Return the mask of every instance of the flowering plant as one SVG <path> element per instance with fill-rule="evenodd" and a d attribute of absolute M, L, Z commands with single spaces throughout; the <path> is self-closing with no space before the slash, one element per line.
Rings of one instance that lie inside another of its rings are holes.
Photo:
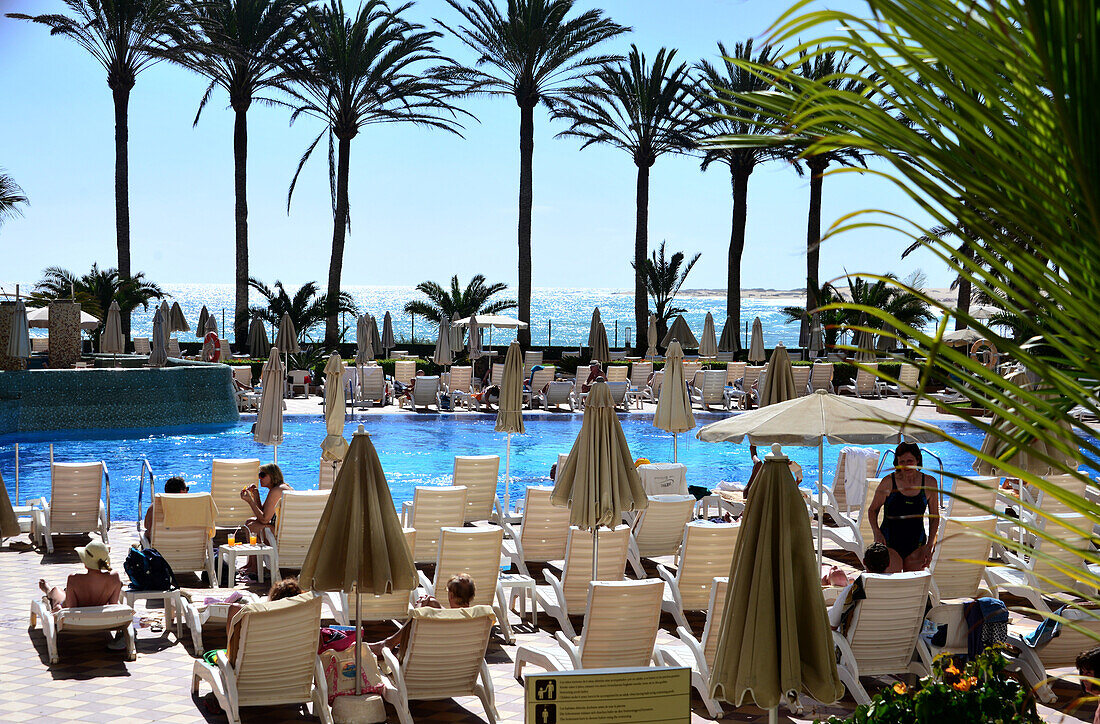
<path fill-rule="evenodd" d="M 877 694 L 868 705 L 860 705 L 849 719 L 831 717 L 828 724 L 851 722 L 858 724 L 1037 724 L 1042 721 L 1037 713 L 1034 698 L 1029 689 L 1004 674 L 1006 660 L 999 650 L 991 647 L 960 669 L 949 656 L 940 656 L 933 662 L 931 675 L 920 680 L 914 689 L 899 682 Z"/>

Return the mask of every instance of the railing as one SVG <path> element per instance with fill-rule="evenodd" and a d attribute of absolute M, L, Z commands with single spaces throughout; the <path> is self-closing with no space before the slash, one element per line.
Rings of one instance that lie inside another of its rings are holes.
<path fill-rule="evenodd" d="M 937 461 L 939 468 L 939 489 L 943 491 L 944 478 L 945 470 L 942 458 L 926 447 L 921 447 L 920 449 L 923 455 L 929 456 L 933 458 Z M 896 452 L 893 450 L 888 450 L 880 457 L 878 466 L 876 470 L 876 477 L 881 477 L 880 473 L 884 466 L 888 454 L 892 460 Z"/>
<path fill-rule="evenodd" d="M 106 520 L 107 529 L 110 530 L 111 520 L 111 489 L 109 473 L 106 462 L 102 462 L 103 472 L 105 480 L 106 496 Z"/>
<path fill-rule="evenodd" d="M 136 527 L 140 533 L 143 518 L 142 513 L 143 489 L 146 473 L 148 473 L 149 486 L 150 490 L 150 506 L 153 502 L 153 497 L 155 493 L 155 479 L 153 470 L 147 459 L 143 458 L 141 462 L 141 466 L 139 474 L 138 485 Z"/>

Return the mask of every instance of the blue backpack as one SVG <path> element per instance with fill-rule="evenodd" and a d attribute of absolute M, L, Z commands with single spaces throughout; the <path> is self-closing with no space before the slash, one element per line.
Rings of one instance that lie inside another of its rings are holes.
<path fill-rule="evenodd" d="M 178 588 L 171 567 L 159 552 L 152 548 L 141 549 L 136 544 L 131 546 L 123 565 L 125 571 L 130 579 L 130 589 L 141 591 L 166 591 Z"/>

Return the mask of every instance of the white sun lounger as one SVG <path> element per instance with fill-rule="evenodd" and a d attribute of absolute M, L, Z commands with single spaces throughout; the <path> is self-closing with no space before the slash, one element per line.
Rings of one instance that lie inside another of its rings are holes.
<path fill-rule="evenodd" d="M 342 466 L 342 461 L 338 460 L 327 460 L 322 457 L 319 461 L 319 471 L 318 490 L 331 490 Z"/>
<path fill-rule="evenodd" d="M 710 696 L 710 673 L 714 663 L 728 585 L 728 577 L 715 577 L 711 585 L 706 620 L 701 639 L 696 639 L 690 627 L 678 626 L 677 632 L 682 644 L 657 645 L 658 655 L 664 666 L 690 668 L 692 685 L 702 699 L 710 716 L 716 719 L 723 717 L 723 711 L 718 701 Z"/>
<path fill-rule="evenodd" d="M 200 658 L 204 653 L 202 634 L 204 625 L 214 626 L 224 633 L 230 609 L 235 605 L 242 606 L 249 603 L 254 603 L 260 600 L 255 594 L 245 590 L 232 589 L 242 596 L 235 604 L 215 602 L 205 603 L 206 598 L 223 598 L 231 593 L 231 589 L 181 589 L 182 616 L 184 624 L 191 632 L 194 655 Z"/>
<path fill-rule="evenodd" d="M 583 614 L 587 601 L 588 584 L 592 581 L 593 540 L 591 532 L 571 526 L 564 560 L 559 567 L 562 572 L 560 581 L 550 570 L 544 570 L 543 575 L 549 585 L 536 585 L 536 600 L 544 611 L 556 619 L 562 631 L 571 639 L 576 635 L 569 616 Z M 599 580 L 612 581 L 623 580 L 629 539 L 629 528 L 623 524 L 613 529 L 602 528 L 598 531 L 599 541 L 597 571 Z"/>
<path fill-rule="evenodd" d="M 819 390 L 825 390 L 831 393 L 835 392 L 832 380 L 834 372 L 834 364 L 825 362 L 815 362 L 811 367 L 811 375 L 809 384 L 811 392 Z"/>
<path fill-rule="evenodd" d="M 878 379 L 874 372 L 878 369 L 877 363 L 866 363 L 858 370 L 853 384 L 840 386 L 836 393 L 841 394 L 847 393 L 862 398 L 876 398 L 881 396 Z"/>
<path fill-rule="evenodd" d="M 667 585 L 663 599 L 663 609 L 673 615 L 678 625 L 691 629 L 684 612 L 705 610 L 709 602 L 711 585 L 715 577 L 729 576 L 740 525 L 729 523 L 711 523 L 707 521 L 693 521 L 684 526 L 682 543 L 677 568 L 674 576 L 663 563 L 657 565 L 658 574 Z"/>
<path fill-rule="evenodd" d="M 446 527 L 461 527 L 465 520 L 467 490 L 466 486 L 417 486 L 414 490 L 414 500 L 405 502 L 402 507 L 402 526 L 417 530 L 413 552 L 413 558 L 416 563 L 432 563 L 436 561 L 441 528 Z"/>
<path fill-rule="evenodd" d="M 80 534 L 95 532 L 107 543 L 110 524 L 110 484 L 106 466 L 103 462 L 82 463 L 52 463 L 51 468 L 51 499 L 41 498 L 28 502 L 32 507 L 32 537 L 51 554 L 54 549 L 52 536 L 58 534 Z M 106 480 L 106 504 L 101 497 L 104 487 Z"/>
<path fill-rule="evenodd" d="M 684 526 L 693 518 L 696 499 L 690 495 L 654 495 L 648 497 L 649 503 L 646 509 L 640 512 L 632 525 L 628 554 L 628 559 L 636 577 L 640 579 L 647 576 L 642 564 L 642 558 L 651 558 L 659 556 L 674 556 L 679 552 L 684 533 Z"/>
<path fill-rule="evenodd" d="M 360 365 L 358 369 L 359 383 L 358 401 L 365 405 L 373 404 L 384 406 L 390 402 L 390 395 L 385 379 L 383 368 L 377 365 Z"/>
<path fill-rule="evenodd" d="M 205 571 L 211 584 L 216 581 L 214 565 L 214 552 L 212 538 L 214 531 L 215 510 L 212 496 L 208 493 L 189 493 L 185 494 L 155 494 L 153 504 L 153 531 L 144 531 L 141 536 L 141 545 L 146 548 L 153 548 L 162 555 L 174 572 L 189 572 Z M 166 512 L 170 513 L 173 506 L 187 505 L 192 501 L 204 501 L 197 504 L 208 513 L 202 518 L 169 528 L 165 523 Z"/>
<path fill-rule="evenodd" d="M 240 491 L 253 484 L 257 484 L 260 464 L 259 459 L 219 459 L 215 458 L 212 463 L 211 493 L 218 511 L 216 522 L 217 527 L 238 527 L 254 514 L 252 509 L 240 496 Z"/>
<path fill-rule="evenodd" d="M 701 370 L 701 387 L 692 387 L 691 392 L 691 402 L 707 411 L 712 407 L 718 406 L 724 409 L 729 409 L 729 401 L 725 393 L 726 372 L 722 370 L 708 370 Z"/>
<path fill-rule="evenodd" d="M 467 487 L 464 522 L 468 523 L 498 519 L 502 510 L 497 495 L 500 455 L 481 455 L 477 456 L 454 456 L 453 485 Z"/>
<path fill-rule="evenodd" d="M 535 393 L 533 400 L 533 407 L 541 407 L 548 409 L 552 406 L 559 409 L 561 405 L 568 405 L 571 412 L 575 410 L 575 406 L 572 393 L 574 384 L 567 381 L 555 381 L 550 383 L 545 394 Z"/>
<path fill-rule="evenodd" d="M 980 597 L 980 585 L 984 578 L 991 544 L 989 536 L 993 536 L 996 516 L 989 515 L 968 517 L 941 517 L 941 539 L 935 550 L 929 569 L 933 576 L 932 588 L 933 598 L 938 601 L 963 598 L 972 599 Z"/>
<path fill-rule="evenodd" d="M 284 492 L 279 502 L 274 529 L 269 528 L 265 529 L 266 542 L 274 548 L 273 557 L 273 566 L 279 578 L 283 578 L 282 568 L 300 569 L 316 532 L 329 497 L 329 490 L 309 491 L 290 491 Z"/>
<path fill-rule="evenodd" d="M 98 631 L 119 631 L 125 640 L 128 660 L 136 660 L 134 616 L 136 612 L 131 607 L 120 603 L 98 606 L 63 608 L 55 613 L 46 596 L 32 600 L 30 610 L 30 625 L 32 629 L 41 624 L 47 645 L 48 656 L 50 664 L 59 663 L 58 644 L 58 636 L 64 632 L 84 633 Z"/>
<path fill-rule="evenodd" d="M 527 562 L 545 562 L 564 559 L 569 538 L 569 508 L 551 505 L 550 496 L 553 488 L 544 486 L 529 486 L 526 490 L 520 525 L 514 526 L 505 521 L 503 526 L 509 539 L 504 541 L 503 553 L 518 569 L 524 576 L 530 576 Z"/>
<path fill-rule="evenodd" d="M 1043 538 L 1036 538 L 1034 547 L 1023 546 L 1016 541 L 1003 540 L 1001 557 L 1008 565 L 988 567 L 985 572 L 987 582 L 997 596 L 1005 592 L 1024 598 L 1038 611 L 1048 614 L 1052 610 L 1047 601 L 1047 596 L 1078 595 L 1095 596 L 1095 588 L 1089 591 L 1086 579 L 1092 578 L 1083 556 L 1093 553 L 1096 539 L 1091 518 L 1077 514 L 1039 520 L 1038 528 L 1059 543 L 1049 542 Z"/>

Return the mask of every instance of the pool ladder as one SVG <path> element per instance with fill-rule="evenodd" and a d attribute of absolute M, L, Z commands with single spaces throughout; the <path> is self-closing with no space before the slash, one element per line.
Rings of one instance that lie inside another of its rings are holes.
<path fill-rule="evenodd" d="M 944 491 L 944 482 L 945 470 L 942 458 L 926 447 L 920 447 L 922 454 L 934 458 L 937 462 L 939 470 L 939 490 Z M 895 455 L 895 451 L 887 449 L 880 457 L 878 467 L 876 471 L 876 477 L 881 478 L 881 472 L 885 465 L 886 460 L 889 455 L 892 460 Z M 940 507 L 944 507 L 942 501 Z"/>
<path fill-rule="evenodd" d="M 141 461 L 141 466 L 139 474 L 138 487 L 136 526 L 140 533 L 143 519 L 142 512 L 142 506 L 144 485 L 147 473 L 150 492 L 150 506 L 153 502 L 153 498 L 155 491 L 155 478 L 153 470 L 147 459 L 143 458 Z"/>

